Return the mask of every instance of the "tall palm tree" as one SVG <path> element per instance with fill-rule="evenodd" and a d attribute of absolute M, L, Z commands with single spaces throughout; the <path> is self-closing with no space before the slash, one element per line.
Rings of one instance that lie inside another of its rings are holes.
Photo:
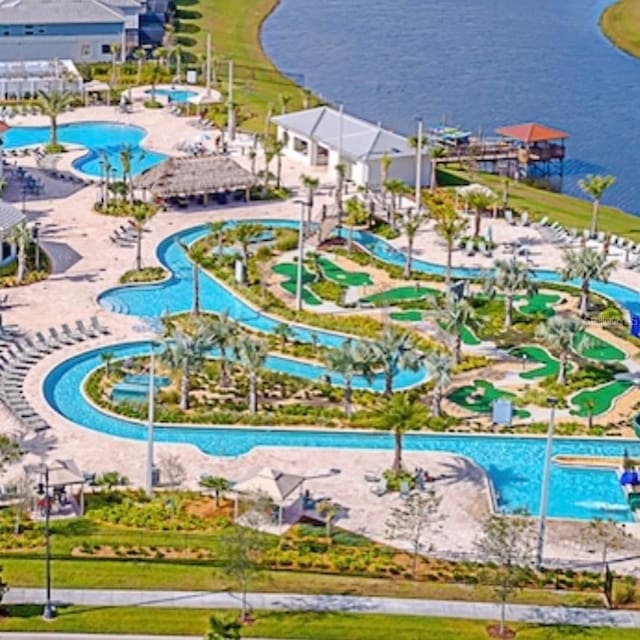
<path fill-rule="evenodd" d="M 275 156 L 275 151 L 270 141 L 272 139 L 269 137 L 264 139 L 263 147 L 264 159 L 265 166 L 264 167 L 263 186 L 265 194 L 268 193 L 271 174 L 270 173 L 270 165 L 272 161 Z"/>
<path fill-rule="evenodd" d="M 351 254 L 353 241 L 353 227 L 361 225 L 365 223 L 368 217 L 367 209 L 363 202 L 358 197 L 351 197 L 346 201 L 345 210 L 346 215 L 345 224 L 348 228 L 347 250 Z"/>
<path fill-rule="evenodd" d="M 482 214 L 495 202 L 495 198 L 487 192 L 476 190 L 469 193 L 466 198 L 467 203 L 474 213 L 474 236 L 479 236 L 481 231 Z"/>
<path fill-rule="evenodd" d="M 72 92 L 54 90 L 50 92 L 40 90 L 37 95 L 36 104 L 37 109 L 44 115 L 49 117 L 51 130 L 49 145 L 56 148 L 59 144 L 57 135 L 58 129 L 58 116 L 72 105 L 74 98 Z"/>
<path fill-rule="evenodd" d="M 283 139 L 274 138 L 271 144 L 273 152 L 276 158 L 276 189 L 281 189 L 282 169 L 282 164 L 283 152 L 286 146 L 286 141 Z"/>
<path fill-rule="evenodd" d="M 263 231 L 263 226 L 256 223 L 243 222 L 237 225 L 233 230 L 233 236 L 235 241 L 240 245 L 241 251 L 241 257 L 243 265 L 243 276 L 246 280 L 247 269 L 248 269 L 249 246 L 254 239 Z"/>
<path fill-rule="evenodd" d="M 456 239 L 468 228 L 468 221 L 458 215 L 453 207 L 443 207 L 436 212 L 435 216 L 436 220 L 435 229 L 437 234 L 445 241 L 447 249 L 446 280 L 447 289 L 450 285 L 452 276 L 452 256 Z"/>
<path fill-rule="evenodd" d="M 19 284 L 23 282 L 25 278 L 27 270 L 27 249 L 31 242 L 32 238 L 31 233 L 25 222 L 12 227 L 6 237 L 7 242 L 14 245 L 17 250 L 17 259 L 16 282 Z"/>
<path fill-rule="evenodd" d="M 598 225 L 598 218 L 600 202 L 603 195 L 606 190 L 615 183 L 616 178 L 611 175 L 593 175 L 589 174 L 583 179 L 578 180 L 578 184 L 582 191 L 593 200 L 593 207 L 590 228 L 590 232 L 592 236 L 597 233 Z"/>
<path fill-rule="evenodd" d="M 140 86 L 142 75 L 142 71 L 144 62 L 146 59 L 147 55 L 145 50 L 141 48 L 137 48 L 133 53 L 133 58 L 137 64 L 137 69 L 136 84 Z"/>
<path fill-rule="evenodd" d="M 344 408 L 346 417 L 351 420 L 352 414 L 352 388 L 353 378 L 357 375 L 363 375 L 369 382 L 373 374 L 373 362 L 370 350 L 362 343 L 347 338 L 338 349 L 332 349 L 326 352 L 325 359 L 325 364 L 328 370 L 342 376 L 344 387 Z"/>
<path fill-rule="evenodd" d="M 512 325 L 513 313 L 513 304 L 514 298 L 519 292 L 524 291 L 530 295 L 534 293 L 536 289 L 532 273 L 524 262 L 513 259 L 507 260 L 499 259 L 494 262 L 493 272 L 489 273 L 484 280 L 484 289 L 487 294 L 493 296 L 498 290 L 504 295 L 505 311 L 504 327 L 508 328 Z"/>
<path fill-rule="evenodd" d="M 385 381 L 385 387 L 384 392 L 386 396 L 391 396 L 393 392 L 393 376 L 399 371 L 404 369 L 414 371 L 420 367 L 421 357 L 417 350 L 410 334 L 399 330 L 395 327 L 390 325 L 385 327 L 380 337 L 376 340 L 368 344 L 372 360 L 382 369 Z"/>
<path fill-rule="evenodd" d="M 409 279 L 411 275 L 413 255 L 414 243 L 415 238 L 418 232 L 426 220 L 426 216 L 417 212 L 416 214 L 407 214 L 402 224 L 403 231 L 407 240 L 407 257 L 405 262 L 403 275 L 405 279 Z"/>
<path fill-rule="evenodd" d="M 122 180 L 125 187 L 129 192 L 131 204 L 133 205 L 133 195 L 132 164 L 134 149 L 131 144 L 125 144 L 121 146 L 119 153 L 119 157 L 122 169 Z"/>
<path fill-rule="evenodd" d="M 117 83 L 118 75 L 117 70 L 117 66 L 121 56 L 122 47 L 120 43 L 114 41 L 109 47 L 111 58 L 112 67 L 111 74 L 111 84 L 114 85 Z"/>
<path fill-rule="evenodd" d="M 158 65 L 163 66 L 166 64 L 168 57 L 168 50 L 164 47 L 157 47 L 153 52 L 153 56 L 156 60 Z"/>
<path fill-rule="evenodd" d="M 165 341 L 165 349 L 162 355 L 162 359 L 170 367 L 180 373 L 180 408 L 184 411 L 189 410 L 190 376 L 192 371 L 204 361 L 207 350 L 211 348 L 207 330 L 201 325 L 197 325 L 194 334 L 189 334 L 180 329 L 174 328 Z"/>
<path fill-rule="evenodd" d="M 215 495 L 215 501 L 216 507 L 220 507 L 220 500 L 224 495 L 231 488 L 232 484 L 229 480 L 223 477 L 206 475 L 206 476 L 200 478 L 199 485 L 204 488 L 213 490 Z"/>
<path fill-rule="evenodd" d="M 175 62 L 176 60 L 176 76 L 178 83 L 182 83 L 182 76 L 181 72 L 182 64 L 183 48 L 180 44 L 176 44 L 172 52 Z"/>
<path fill-rule="evenodd" d="M 426 355 L 426 358 L 434 385 L 434 390 L 432 410 L 434 416 L 440 416 L 441 412 L 441 405 L 445 390 L 451 381 L 451 376 L 454 363 L 450 355 L 440 351 L 433 350 Z"/>
<path fill-rule="evenodd" d="M 381 401 L 369 420 L 369 424 L 374 428 L 391 431 L 394 433 L 394 459 L 392 469 L 396 476 L 400 474 L 402 469 L 403 434 L 409 431 L 419 430 L 424 427 L 428 416 L 426 407 L 416 398 L 407 393 L 397 393 Z"/>
<path fill-rule="evenodd" d="M 223 247 L 225 239 L 225 232 L 226 226 L 225 222 L 221 221 L 215 221 L 210 223 L 209 229 L 214 238 L 216 245 L 216 256 L 218 260 L 223 254 Z"/>
<path fill-rule="evenodd" d="M 314 197 L 315 191 L 319 185 L 319 179 L 315 177 L 304 174 L 300 176 L 302 186 L 307 189 L 307 194 L 308 220 L 310 223 L 314 201 Z"/>
<path fill-rule="evenodd" d="M 584 332 L 584 325 L 578 320 L 574 318 L 561 316 L 551 316 L 546 323 L 538 326 L 536 330 L 536 336 L 547 344 L 552 349 L 559 353 L 560 360 L 560 364 L 557 382 L 562 385 L 566 385 L 567 380 L 568 357 L 573 347 L 576 337 Z"/>
<path fill-rule="evenodd" d="M 289 94 L 281 94 L 279 95 L 279 99 L 281 110 L 281 114 L 286 114 L 287 110 L 287 108 L 293 97 Z"/>
<path fill-rule="evenodd" d="M 156 86 L 158 82 L 162 76 L 162 72 L 160 66 L 156 60 L 156 64 L 152 67 L 150 76 L 151 92 L 151 102 L 154 103 L 156 102 Z"/>
<path fill-rule="evenodd" d="M 240 365 L 247 372 L 249 385 L 249 410 L 251 414 L 257 413 L 258 399 L 258 373 L 263 367 L 268 354 L 267 347 L 265 343 L 246 336 L 236 342 L 234 349 L 236 357 Z"/>
<path fill-rule="evenodd" d="M 467 301 L 452 294 L 448 294 L 445 298 L 443 307 L 436 312 L 444 330 L 446 332 L 453 337 L 453 352 L 455 365 L 461 363 L 462 341 L 462 334 L 466 327 L 472 325 L 476 321 L 474 310 Z"/>
<path fill-rule="evenodd" d="M 250 171 L 252 176 L 256 176 L 256 165 L 257 153 L 255 149 L 251 148 L 248 153 L 248 157 L 250 161 Z"/>
<path fill-rule="evenodd" d="M 142 270 L 142 238 L 146 223 L 154 213 L 152 209 L 148 206 L 143 204 L 133 208 L 130 222 L 136 232 L 136 270 Z"/>
<path fill-rule="evenodd" d="M 336 178 L 335 197 L 335 203 L 338 214 L 338 219 L 340 225 L 342 223 L 343 207 L 343 200 L 344 184 L 346 176 L 347 168 L 345 163 L 341 161 L 335 167 Z"/>
<path fill-rule="evenodd" d="M 206 324 L 208 335 L 208 339 L 211 345 L 219 350 L 220 354 L 220 386 L 224 388 L 228 387 L 230 383 L 229 379 L 228 364 L 228 350 L 233 348 L 238 335 L 238 328 L 236 324 L 230 317 L 226 310 L 214 319 L 210 319 Z"/>
<path fill-rule="evenodd" d="M 581 280 L 580 314 L 583 319 L 588 315 L 588 309 L 590 289 L 590 283 L 593 279 L 607 282 L 616 265 L 615 261 L 608 261 L 606 256 L 592 248 L 584 247 L 577 251 L 568 249 L 563 252 L 562 256 L 564 264 L 561 274 L 564 280 L 577 279 Z"/>
<path fill-rule="evenodd" d="M 280 322 L 273 330 L 273 335 L 280 340 L 280 348 L 283 352 L 288 340 L 291 336 L 293 332 L 290 325 L 284 322 Z"/>
<path fill-rule="evenodd" d="M 429 155 L 431 159 L 430 184 L 430 189 L 433 193 L 438 186 L 437 181 L 437 164 L 436 159 L 444 157 L 447 155 L 447 149 L 440 145 L 436 145 L 430 148 Z"/>
<path fill-rule="evenodd" d="M 385 152 L 380 159 L 380 179 L 381 197 L 384 204 L 386 197 L 386 188 L 385 184 L 389 179 L 389 170 L 394 159 Z"/>
<path fill-rule="evenodd" d="M 401 198 L 401 196 L 407 192 L 407 185 L 402 180 L 396 179 L 389 179 L 384 184 L 385 190 L 391 195 L 391 201 L 389 211 L 389 216 L 388 223 L 395 230 L 395 220 L 396 210 L 399 205 Z"/>

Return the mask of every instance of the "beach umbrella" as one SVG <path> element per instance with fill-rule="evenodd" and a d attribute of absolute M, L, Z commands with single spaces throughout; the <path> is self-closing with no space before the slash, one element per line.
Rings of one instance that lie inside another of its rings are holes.
<path fill-rule="evenodd" d="M 627 470 L 622 473 L 620 477 L 620 484 L 624 486 L 625 485 L 631 485 L 638 484 L 638 473 L 633 471 Z"/>

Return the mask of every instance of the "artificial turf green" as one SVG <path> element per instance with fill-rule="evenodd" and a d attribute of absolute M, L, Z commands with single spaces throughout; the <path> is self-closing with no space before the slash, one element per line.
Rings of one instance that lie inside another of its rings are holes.
<path fill-rule="evenodd" d="M 450 401 L 467 410 L 482 413 L 491 413 L 492 409 L 492 405 L 494 401 L 501 398 L 512 399 L 516 397 L 513 393 L 498 389 L 490 382 L 486 380 L 476 379 L 473 385 L 466 385 L 455 389 L 447 396 Z M 525 418 L 531 416 L 527 410 L 517 409 L 513 413 L 520 418 Z"/>
<path fill-rule="evenodd" d="M 626 354 L 621 350 L 610 343 L 600 338 L 589 333 L 580 332 L 575 336 L 573 348 L 579 355 L 585 358 L 604 362 L 611 361 L 620 361 L 626 359 Z"/>
<path fill-rule="evenodd" d="M 407 285 L 367 296 L 362 299 L 363 302 L 367 302 L 375 304 L 385 304 L 390 305 L 398 302 L 410 300 L 418 300 L 430 296 L 436 296 L 442 293 L 438 290 L 433 288 L 421 286 Z"/>
<path fill-rule="evenodd" d="M 318 263 L 323 272 L 324 276 L 328 279 L 342 285 L 351 286 L 357 286 L 372 285 L 373 281 L 368 273 L 355 271 L 348 271 L 340 267 L 325 257 L 318 257 Z"/>
<path fill-rule="evenodd" d="M 609 410 L 617 398 L 632 386 L 632 382 L 624 380 L 616 380 L 594 389 L 588 389 L 578 392 L 571 400 L 571 404 L 578 408 L 570 411 L 571 415 L 575 415 L 581 417 L 588 417 L 590 412 L 594 416 L 602 414 Z M 589 405 L 591 401 L 593 404 L 590 411 Z"/>
<path fill-rule="evenodd" d="M 288 278 L 281 283 L 282 288 L 289 293 L 295 296 L 297 292 L 297 264 L 291 263 L 281 263 L 273 266 L 272 270 L 277 274 Z M 315 281 L 315 275 L 309 271 L 303 266 L 302 279 L 303 284 L 302 293 L 302 299 L 305 304 L 316 306 L 320 305 L 322 301 L 311 291 L 304 285 Z"/>
<path fill-rule="evenodd" d="M 518 308 L 520 312 L 529 315 L 541 314 L 546 317 L 550 317 L 555 314 L 553 307 L 556 304 L 561 301 L 561 296 L 557 294 L 553 294 L 537 293 L 530 297 L 525 297 L 526 302 Z"/>
<path fill-rule="evenodd" d="M 406 310 L 408 311 L 394 312 L 390 314 L 391 319 L 398 321 L 405 322 L 417 322 L 421 321 L 423 316 L 423 312 L 419 310 Z"/>
<path fill-rule="evenodd" d="M 521 378 L 528 380 L 550 376 L 557 376 L 559 372 L 559 361 L 551 356 L 546 350 L 538 346 L 528 345 L 522 347 L 518 347 L 511 350 L 511 354 L 524 360 L 523 356 L 526 356 L 526 361 L 533 365 L 539 364 L 543 365 L 523 370 L 520 374 Z"/>
<path fill-rule="evenodd" d="M 471 346 L 475 346 L 481 343 L 481 341 L 473 332 L 469 327 L 465 326 L 461 332 L 461 339 L 463 344 Z M 445 322 L 439 321 L 438 323 L 440 327 L 444 329 Z"/>

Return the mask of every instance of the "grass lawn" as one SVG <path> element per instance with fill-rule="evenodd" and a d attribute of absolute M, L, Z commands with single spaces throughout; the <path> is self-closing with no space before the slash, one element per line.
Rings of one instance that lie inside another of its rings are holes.
<path fill-rule="evenodd" d="M 410 300 L 419 300 L 429 296 L 436 296 L 443 293 L 436 289 L 429 287 L 411 285 L 407 285 L 367 296 L 362 299 L 362 302 L 367 302 L 378 305 L 391 305 L 398 302 Z"/>
<path fill-rule="evenodd" d="M 569 413 L 582 417 L 588 417 L 589 413 L 589 403 L 593 401 L 592 415 L 597 416 L 609 410 L 618 396 L 619 396 L 633 386 L 632 382 L 616 380 L 595 389 L 584 390 L 576 394 L 571 400 L 571 404 L 578 408 L 572 409 Z"/>
<path fill-rule="evenodd" d="M 616 46 L 631 55 L 636 57 L 640 57 L 640 4 L 635 0 L 619 0 L 605 9 L 600 18 L 600 26 L 605 36 Z"/>
<path fill-rule="evenodd" d="M 527 380 L 532 380 L 538 378 L 542 378 L 553 375 L 557 377 L 559 370 L 559 361 L 551 356 L 546 350 L 538 346 L 529 345 L 521 347 L 518 347 L 512 350 L 511 354 L 519 358 L 526 356 L 527 362 L 535 366 L 520 373 L 520 377 Z M 543 366 L 536 366 L 538 364 Z"/>
<path fill-rule="evenodd" d="M 550 220 L 558 222 L 566 227 L 583 229 L 589 227 L 592 210 L 591 202 L 577 198 L 536 188 L 525 184 L 510 181 L 508 206 L 518 210 L 527 210 L 536 218 L 547 216 Z M 621 236 L 631 238 L 636 242 L 640 242 L 640 217 L 634 216 L 612 207 L 601 206 L 599 228 Z M 482 173 L 471 177 L 464 171 L 448 168 L 438 172 L 438 183 L 442 186 L 452 186 L 474 182 L 484 183 L 501 196 L 503 189 L 503 177 Z"/>
<path fill-rule="evenodd" d="M 274 272 L 287 278 L 288 279 L 281 283 L 282 288 L 289 293 L 295 296 L 297 291 L 297 264 L 291 263 L 279 263 L 272 268 Z M 322 301 L 311 291 L 307 287 L 303 286 L 302 294 L 303 302 L 306 304 L 315 306 L 320 305 Z M 315 281 L 315 275 L 303 267 L 302 279 L 303 285 L 310 283 Z"/>
<path fill-rule="evenodd" d="M 525 304 L 517 308 L 520 312 L 528 315 L 541 314 L 548 318 L 555 314 L 555 310 L 551 307 L 561 301 L 561 296 L 557 294 L 551 294 L 537 293 L 530 297 L 525 297 Z"/>
<path fill-rule="evenodd" d="M 414 640 L 431 638 L 439 640 L 487 640 L 487 621 L 351 613 L 275 612 L 255 611 L 256 622 L 243 628 L 243 637 L 266 637 L 316 640 L 369 640 L 386 636 L 395 640 Z M 211 615 L 216 612 L 208 609 L 172 609 L 154 608 L 152 612 L 148 609 L 136 607 L 63 607 L 58 610 L 58 616 L 54 621 L 44 622 L 41 617 L 42 607 L 24 605 L 7 607 L 9 616 L 0 622 L 0 631 L 31 631 L 97 633 L 114 633 L 204 636 Z M 557 627 L 512 623 L 509 627 L 517 630 L 517 638 L 525 640 L 631 640 L 637 637 L 638 631 L 606 628 Z"/>
<path fill-rule="evenodd" d="M 624 352 L 613 345 L 598 337 L 588 333 L 579 333 L 574 340 L 574 350 L 580 355 L 585 358 L 604 362 L 611 361 L 619 361 L 623 360 L 627 357 Z"/>
<path fill-rule="evenodd" d="M 466 385 L 453 390 L 447 397 L 451 401 L 467 410 L 482 413 L 491 413 L 493 402 L 498 399 L 503 398 L 511 399 L 515 398 L 515 394 L 496 388 L 491 382 L 484 380 L 478 379 L 474 381 L 474 385 Z M 525 418 L 531 416 L 527 410 L 517 409 L 513 413 L 520 418 Z"/>
<path fill-rule="evenodd" d="M 365 272 L 348 271 L 340 267 L 331 261 L 324 257 L 320 257 L 318 260 L 319 265 L 323 272 L 326 278 L 333 281 L 346 286 L 355 286 L 372 285 L 373 282 L 369 274 Z"/>

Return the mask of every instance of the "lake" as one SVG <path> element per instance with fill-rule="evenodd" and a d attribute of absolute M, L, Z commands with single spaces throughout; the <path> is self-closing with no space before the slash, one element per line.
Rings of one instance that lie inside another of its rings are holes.
<path fill-rule="evenodd" d="M 640 62 L 613 48 L 599 31 L 598 17 L 609 2 L 586 0 L 458 0 L 454 3 L 441 0 L 322 0 L 284 0 L 263 27 L 263 46 L 276 65 L 286 74 L 303 74 L 305 85 L 334 104 L 342 102 L 348 111 L 406 134 L 415 130 L 415 116 L 422 116 L 425 124 L 436 125 L 444 121 L 490 136 L 496 126 L 535 120 L 569 132 L 568 159 L 565 163 L 564 192 L 580 195 L 576 180 L 588 173 L 612 173 L 618 182 L 606 193 L 603 201 L 640 215 L 640 182 L 637 169 L 640 114 Z"/>

